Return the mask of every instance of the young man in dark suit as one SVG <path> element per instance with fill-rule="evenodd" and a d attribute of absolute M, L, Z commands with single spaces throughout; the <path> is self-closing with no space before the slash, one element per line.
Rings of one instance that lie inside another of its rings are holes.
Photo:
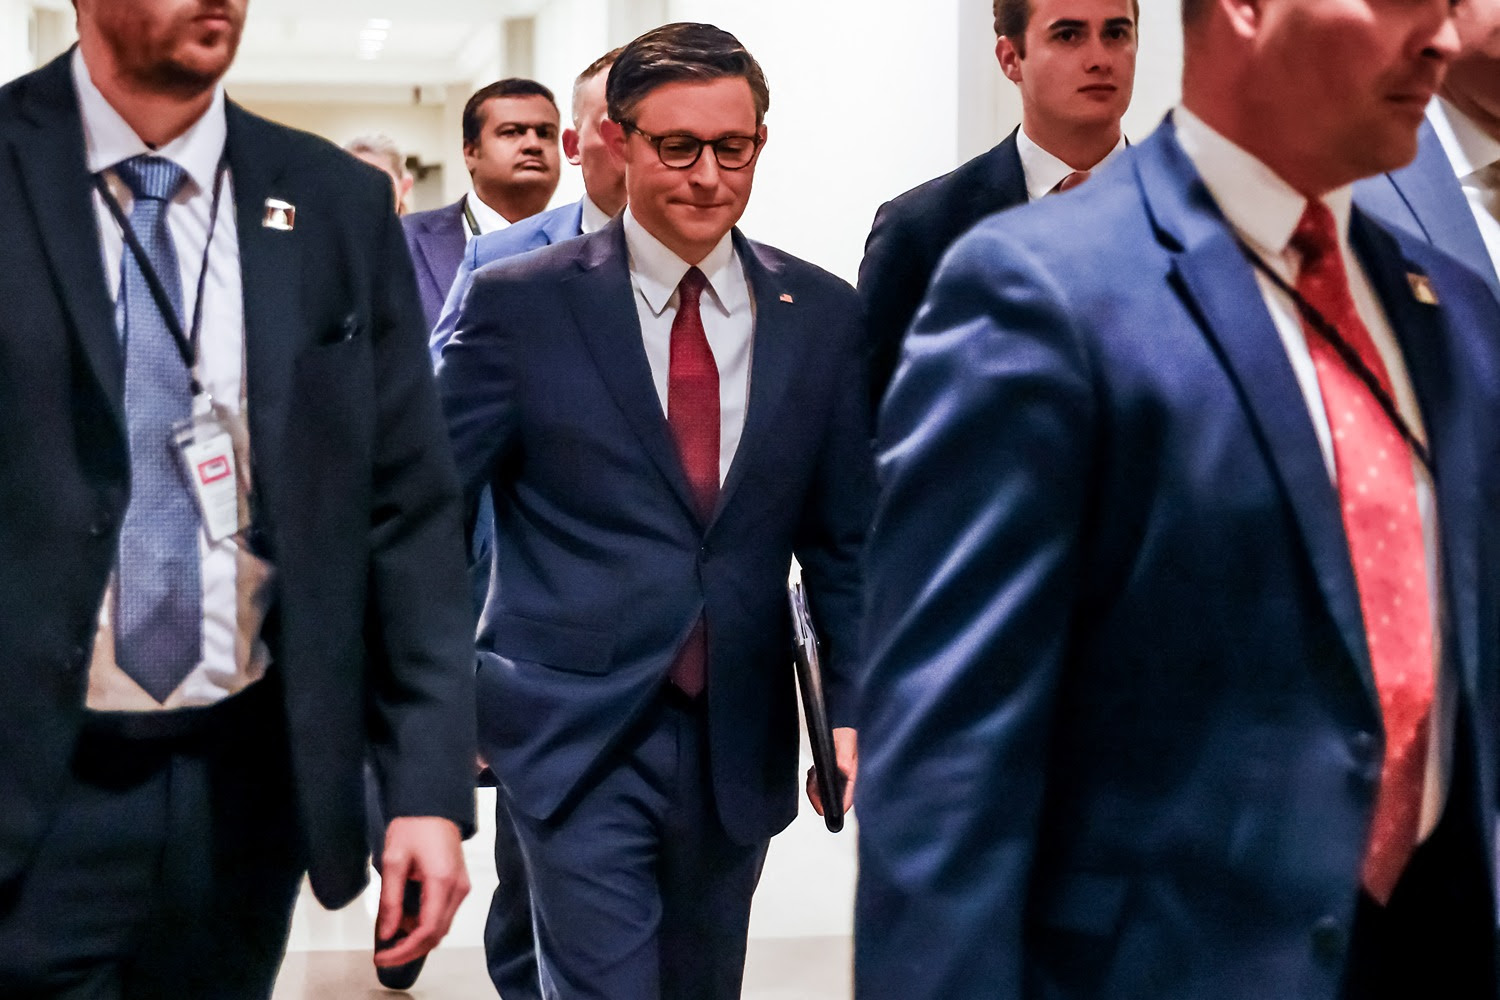
<path fill-rule="evenodd" d="M 0 90 L 0 188 L 10 193 L 0 218 L 0 418 L 6 423 L 0 481 L 0 574 L 0 995 L 59 998 L 269 997 L 303 871 L 325 906 L 355 899 L 368 879 L 361 770 L 373 759 L 388 816 L 380 934 L 407 937 L 376 954 L 378 964 L 405 963 L 438 943 L 467 888 L 459 837 L 472 829 L 472 664 L 463 584 L 459 495 L 425 363 L 422 318 L 387 179 L 328 143 L 257 118 L 226 101 L 219 83 L 236 50 L 246 12 L 243 0 L 78 0 L 78 49 Z M 403 887 L 420 882 L 421 918 L 402 919 Z"/>
<path fill-rule="evenodd" d="M 739 996 L 751 899 L 770 838 L 796 815 L 797 721 L 786 583 L 792 556 L 800 561 L 824 641 L 828 696 L 841 765 L 853 781 L 856 743 L 850 719 L 861 591 L 859 560 L 872 491 L 858 301 L 849 285 L 813 266 L 743 237 L 734 228 L 749 199 L 770 97 L 760 67 L 733 37 L 709 25 L 674 23 L 627 44 L 609 74 L 606 138 L 625 168 L 628 209 L 602 230 L 504 261 L 478 274 L 438 368 L 440 392 L 467 495 L 492 485 L 496 517 L 494 570 L 480 631 L 481 743 L 526 856 L 545 994 L 565 1000 L 725 1000 Z"/>
<path fill-rule="evenodd" d="M 881 413 L 881 496 L 869 550 L 868 669 L 861 695 L 860 874 L 855 925 L 858 1000 L 1135 997 L 1366 1000 L 1426 995 L 1494 1000 L 1496 719 L 1500 701 L 1500 550 L 1494 528 L 1500 491 L 1500 305 L 1472 270 L 1352 206 L 1352 182 L 1410 162 L 1425 109 L 1458 45 L 1449 0 L 1186 0 L 1183 103 L 1160 130 L 1074 194 L 986 220 L 955 244 L 934 278 Z"/>
<path fill-rule="evenodd" d="M 994 0 L 996 56 L 1006 77 L 1016 85 L 1022 98 L 1022 124 L 997 146 L 973 160 L 886 203 L 877 212 L 860 269 L 858 287 L 868 318 L 872 406 L 878 406 L 899 361 L 901 342 L 943 253 L 960 235 L 985 216 L 1076 185 L 1125 146 L 1120 122 L 1131 101 L 1135 68 L 1139 0 Z"/>

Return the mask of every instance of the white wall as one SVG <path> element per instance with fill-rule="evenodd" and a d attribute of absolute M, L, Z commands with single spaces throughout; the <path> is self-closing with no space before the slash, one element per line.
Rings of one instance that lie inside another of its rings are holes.
<path fill-rule="evenodd" d="M 0 82 L 7 81 L 35 67 L 29 45 L 31 13 L 30 3 L 23 3 L 19 0 L 0 0 Z"/>

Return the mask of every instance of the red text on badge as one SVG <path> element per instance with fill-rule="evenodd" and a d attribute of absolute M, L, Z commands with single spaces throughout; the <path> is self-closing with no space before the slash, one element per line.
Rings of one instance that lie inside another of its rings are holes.
<path fill-rule="evenodd" d="M 231 475 L 232 470 L 227 457 L 219 456 L 198 464 L 198 474 L 201 482 L 206 485 L 219 481 Z"/>

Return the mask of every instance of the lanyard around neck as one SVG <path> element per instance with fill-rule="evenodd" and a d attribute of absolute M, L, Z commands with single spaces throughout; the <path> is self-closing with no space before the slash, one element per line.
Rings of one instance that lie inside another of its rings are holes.
<path fill-rule="evenodd" d="M 1242 239 L 1236 236 L 1236 241 L 1250 263 L 1292 301 L 1306 325 L 1327 343 L 1371 394 L 1430 477 L 1434 475 L 1432 459 L 1427 446 L 1414 432 L 1401 414 L 1395 401 L 1365 360 L 1330 321 L 1290 283 L 1279 274 L 1254 250 Z"/>
<path fill-rule="evenodd" d="M 223 186 L 228 166 L 227 157 L 222 157 L 216 169 L 207 235 L 197 281 L 193 315 L 187 333 L 183 329 L 179 315 L 162 281 L 122 208 L 104 180 L 102 172 L 94 175 L 94 185 L 121 229 L 123 239 L 138 263 L 156 305 L 177 347 L 189 376 L 190 388 L 195 397 L 204 393 L 197 375 L 198 350 L 203 316 L 203 302 L 210 254 L 217 225 Z"/>

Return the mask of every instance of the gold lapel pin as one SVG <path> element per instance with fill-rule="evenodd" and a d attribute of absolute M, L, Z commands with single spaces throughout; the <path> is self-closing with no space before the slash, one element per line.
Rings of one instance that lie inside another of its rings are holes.
<path fill-rule="evenodd" d="M 296 210 L 295 206 L 279 199 L 269 198 L 265 202 L 264 214 L 262 224 L 264 228 L 282 231 L 290 231 L 294 230 Z"/>
<path fill-rule="evenodd" d="M 1413 273 L 1408 273 L 1407 278 L 1414 298 L 1420 303 L 1430 306 L 1435 306 L 1439 305 L 1439 300 L 1429 278 L 1425 274 Z"/>
<path fill-rule="evenodd" d="M 789 304 L 795 303 L 792 295 L 788 293 L 782 293 L 779 298 L 779 301 Z"/>

